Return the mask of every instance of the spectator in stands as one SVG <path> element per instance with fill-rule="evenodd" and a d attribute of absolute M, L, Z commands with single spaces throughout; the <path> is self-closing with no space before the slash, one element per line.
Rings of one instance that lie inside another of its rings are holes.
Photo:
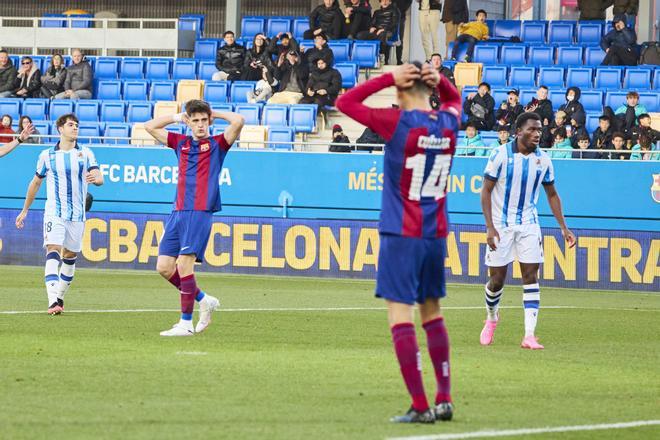
<path fill-rule="evenodd" d="M 29 116 L 21 116 L 19 120 L 18 131 L 22 131 L 26 129 L 31 126 L 33 122 Z M 40 143 L 40 138 L 34 137 L 34 135 L 40 135 L 40 133 L 37 129 L 33 127 L 31 131 L 30 137 L 26 138 L 23 142 L 32 144 L 36 144 Z"/>
<path fill-rule="evenodd" d="M 396 32 L 400 21 L 399 10 L 392 2 L 392 0 L 379 0 L 380 4 L 380 9 L 374 11 L 369 30 L 360 33 L 357 38 L 363 40 L 379 40 L 380 44 L 381 64 L 384 60 L 385 65 L 389 63 L 389 49 L 387 43 Z"/>
<path fill-rule="evenodd" d="M 41 78 L 42 85 L 40 91 L 40 93 L 43 98 L 51 98 L 64 91 L 64 84 L 67 73 L 64 63 L 63 57 L 59 54 L 54 54 L 51 58 L 50 65 L 44 74 Z"/>
<path fill-rule="evenodd" d="M 576 112 L 572 115 L 570 122 L 570 126 L 568 127 L 570 130 L 569 138 L 571 142 L 573 148 L 577 148 L 578 137 L 584 135 L 590 136 L 589 135 L 586 129 L 586 116 L 584 113 Z"/>
<path fill-rule="evenodd" d="M 626 26 L 626 19 L 625 15 L 618 15 L 614 17 L 612 30 L 602 37 L 600 46 L 606 53 L 601 65 L 620 65 L 633 66 L 637 65 L 639 55 L 637 50 L 636 41 L 637 38 L 634 30 Z"/>
<path fill-rule="evenodd" d="M 66 68 L 67 71 L 64 83 L 64 92 L 55 96 L 55 99 L 88 99 L 92 98 L 92 90 L 93 74 L 91 66 L 87 60 L 85 60 L 81 51 L 77 49 L 72 51 L 72 64 Z"/>
<path fill-rule="evenodd" d="M 310 71 L 316 68 L 318 59 L 323 59 L 327 65 L 333 66 L 334 62 L 334 54 L 327 43 L 328 39 L 326 35 L 322 32 L 314 36 L 314 46 L 309 49 L 303 48 L 304 52 L 303 56 L 305 61 L 308 65 Z"/>
<path fill-rule="evenodd" d="M 316 7 L 309 16 L 310 28 L 302 34 L 305 39 L 312 39 L 317 35 L 322 32 L 330 39 L 341 39 L 342 25 L 344 18 L 338 3 L 336 0 L 323 0 L 323 4 Z"/>
<path fill-rule="evenodd" d="M 367 151 L 370 153 L 377 149 L 377 150 L 382 151 L 382 147 L 386 140 L 366 126 L 364 131 L 356 141 L 357 146 L 356 147 L 356 151 Z M 379 148 L 371 146 L 361 146 L 361 144 L 377 144 L 382 146 Z"/>
<path fill-rule="evenodd" d="M 14 90 L 14 83 L 17 75 L 17 71 L 10 59 L 7 50 L 0 50 L 0 98 L 8 97 L 12 95 Z"/>
<path fill-rule="evenodd" d="M 660 139 L 660 132 L 652 128 L 651 125 L 652 120 L 648 113 L 644 113 L 639 115 L 638 119 L 639 125 L 633 127 L 631 137 L 632 144 L 637 144 L 640 136 L 645 136 L 650 139 L 652 144 L 656 144 Z"/>
<path fill-rule="evenodd" d="M 317 60 L 316 69 L 312 70 L 309 76 L 305 96 L 301 99 L 300 103 L 309 104 L 318 104 L 318 113 L 324 112 L 326 106 L 333 106 L 341 88 L 342 81 L 340 73 L 335 69 L 329 66 L 323 58 Z"/>
<path fill-rule="evenodd" d="M 343 35 L 349 39 L 353 39 L 361 32 L 368 31 L 371 19 L 371 6 L 369 0 L 345 0 L 346 9 L 344 11 L 344 28 Z"/>
<path fill-rule="evenodd" d="M 647 110 L 643 105 L 639 104 L 639 94 L 634 91 L 629 91 L 626 96 L 626 104 L 622 105 L 616 109 L 615 114 L 618 121 L 619 129 L 624 132 L 627 136 L 631 137 L 633 127 L 637 125 L 638 117 L 642 114 L 646 114 Z"/>
<path fill-rule="evenodd" d="M 612 153 L 606 154 L 604 158 L 614 159 L 619 160 L 629 160 L 631 155 L 627 153 L 625 135 L 620 132 L 614 132 L 612 138 L 612 149 L 617 150 L 617 153 Z"/>
<path fill-rule="evenodd" d="M 597 150 L 603 150 L 612 149 L 612 138 L 614 131 L 611 122 L 610 117 L 606 115 L 601 115 L 599 119 L 599 127 L 593 132 L 592 139 L 591 143 L 593 148 Z"/>
<path fill-rule="evenodd" d="M 402 55 L 403 57 L 403 44 L 405 33 L 405 27 L 407 15 L 412 3 L 412 0 L 394 0 L 394 5 L 398 8 L 399 12 L 399 21 L 398 25 L 399 29 L 399 38 L 400 44 L 396 45 L 395 50 L 397 61 L 397 65 L 403 65 Z"/>
<path fill-rule="evenodd" d="M 24 98 L 31 98 L 39 96 L 41 85 L 41 72 L 38 67 L 34 64 L 33 59 L 26 55 L 21 61 L 21 65 L 14 83 L 14 88 L 13 97 Z"/>
<path fill-rule="evenodd" d="M 430 65 L 435 69 L 442 75 L 446 77 L 455 86 L 455 80 L 454 75 L 452 70 L 447 67 L 442 65 L 442 59 L 441 55 L 436 53 L 431 56 Z M 436 90 L 433 90 L 430 98 L 430 102 L 431 106 L 434 110 L 439 110 L 441 103 L 439 97 Z"/>
<path fill-rule="evenodd" d="M 266 102 L 273 96 L 273 88 L 277 85 L 277 81 L 274 77 L 272 71 L 263 64 L 261 68 L 262 77 L 256 84 L 254 90 L 247 92 L 247 98 L 249 103 Z"/>
<path fill-rule="evenodd" d="M 291 51 L 284 55 L 283 53 L 279 58 L 275 70 L 275 76 L 279 83 L 279 92 L 275 93 L 268 101 L 269 104 L 297 104 L 303 97 L 303 93 L 306 89 L 308 74 L 307 63 L 303 63 L 300 56 L 297 52 Z"/>
<path fill-rule="evenodd" d="M 519 101 L 519 92 L 517 89 L 513 89 L 508 92 L 507 100 L 502 102 L 495 115 L 496 125 L 498 128 L 502 126 L 508 126 L 512 131 L 512 135 L 515 131 L 515 122 L 518 116 L 523 113 L 523 108 Z"/>
<path fill-rule="evenodd" d="M 230 81 L 239 80 L 241 77 L 246 55 L 246 51 L 245 47 L 236 43 L 235 39 L 235 35 L 233 31 L 226 31 L 223 36 L 225 45 L 217 50 L 215 66 L 219 70 L 211 76 L 213 81 Z"/>
<path fill-rule="evenodd" d="M 556 112 L 553 121 L 548 125 L 543 127 L 542 132 L 540 144 L 541 148 L 549 148 L 553 145 L 555 137 L 556 130 L 566 126 L 568 122 L 566 118 L 566 113 L 560 110 Z"/>
<path fill-rule="evenodd" d="M 553 118 L 553 112 L 552 101 L 548 99 L 548 86 L 542 85 L 538 88 L 536 97 L 531 100 L 524 108 L 525 112 L 532 112 L 538 114 L 541 118 L 543 125 L 545 126 L 549 125 Z"/>
<path fill-rule="evenodd" d="M 439 0 L 416 0 L 419 5 L 419 26 L 421 35 L 422 45 L 427 60 L 431 59 L 433 53 L 440 53 L 439 35 L 438 32 L 441 19 L 442 2 Z"/>
<path fill-rule="evenodd" d="M 477 42 L 484 41 L 489 39 L 489 29 L 486 24 L 487 14 L 485 10 L 481 9 L 476 12 L 476 20 L 465 24 L 459 25 L 459 34 L 454 43 L 454 46 L 452 52 L 452 60 L 456 60 L 458 55 L 459 45 L 462 43 L 468 43 L 468 46 L 465 61 L 470 63 L 473 57 L 474 49 Z"/>
<path fill-rule="evenodd" d="M 457 39 L 459 25 L 469 22 L 469 11 L 467 3 L 467 0 L 445 0 L 442 12 L 442 21 L 445 25 L 446 39 L 446 53 L 449 57 L 449 44 Z"/>
<path fill-rule="evenodd" d="M 554 133 L 554 144 L 548 152 L 551 158 L 572 158 L 572 150 L 573 148 L 568 134 L 566 128 L 562 127 L 558 127 Z M 564 150 L 562 151 L 555 151 L 557 150 Z"/>
<path fill-rule="evenodd" d="M 641 160 L 645 161 L 652 160 L 660 160 L 660 152 L 656 144 L 652 144 L 650 138 L 645 136 L 641 136 L 638 141 L 638 143 L 632 148 L 632 152 L 630 156 L 630 160 Z"/>
<path fill-rule="evenodd" d="M 474 124 L 478 130 L 488 131 L 494 126 L 494 109 L 495 103 L 493 98 L 490 94 L 491 89 L 489 83 L 483 82 L 479 85 L 477 93 L 470 93 L 465 101 L 464 100 L 463 109 L 464 113 L 468 116 L 468 123 Z"/>
<path fill-rule="evenodd" d="M 572 153 L 572 158 L 587 159 L 600 159 L 600 153 L 590 148 L 590 140 L 588 134 L 583 132 L 578 135 L 576 139 L 577 143 L 577 150 Z"/>
<path fill-rule="evenodd" d="M 606 17 L 606 9 L 612 5 L 612 0 L 578 0 L 577 3 L 578 9 L 580 12 L 579 21 L 587 20 L 599 20 L 603 21 Z"/>
<path fill-rule="evenodd" d="M 299 46 L 297 40 L 288 32 L 285 33 L 279 32 L 275 38 L 271 38 L 269 44 L 268 50 L 271 57 L 277 60 L 281 54 L 285 54 L 290 51 L 299 52 Z"/>
<path fill-rule="evenodd" d="M 16 134 L 12 128 L 13 119 L 10 115 L 6 114 L 2 116 L 0 123 L 0 134 Z M 0 136 L 0 143 L 6 143 L 10 142 L 15 138 L 12 136 Z"/>
<path fill-rule="evenodd" d="M 478 131 L 477 125 L 469 121 L 465 128 L 465 136 L 457 142 L 456 155 L 471 156 L 475 156 L 479 150 L 475 147 L 486 147 Z M 481 153 L 477 154 L 481 156 Z"/>
<path fill-rule="evenodd" d="M 500 126 L 497 131 L 498 139 L 491 144 L 488 149 L 481 149 L 476 151 L 475 156 L 481 156 L 485 157 L 489 156 L 493 149 L 505 144 L 510 141 L 510 137 L 511 127 L 509 126 Z"/>
<path fill-rule="evenodd" d="M 343 133 L 343 129 L 339 124 L 335 124 L 332 129 L 332 134 L 333 138 L 329 148 L 329 152 L 346 153 L 350 153 L 352 148 L 350 144 L 349 138 Z"/>
<path fill-rule="evenodd" d="M 270 55 L 267 49 L 268 45 L 268 40 L 262 33 L 254 35 L 252 48 L 246 52 L 246 54 L 241 79 L 249 81 L 257 81 L 261 79 L 263 75 L 263 68 L 272 69 L 272 63 Z"/>
<path fill-rule="evenodd" d="M 626 17 L 626 21 L 629 26 L 633 28 L 635 23 L 638 12 L 639 4 L 639 0 L 614 0 L 614 4 L 612 13 L 616 16 L 619 15 L 623 15 Z"/>
<path fill-rule="evenodd" d="M 565 112 L 567 121 L 570 121 L 575 113 L 581 113 L 582 115 L 586 115 L 584 108 L 579 101 L 581 95 L 581 91 L 579 87 L 569 87 L 566 92 L 565 96 L 566 102 L 559 107 L 559 110 Z"/>

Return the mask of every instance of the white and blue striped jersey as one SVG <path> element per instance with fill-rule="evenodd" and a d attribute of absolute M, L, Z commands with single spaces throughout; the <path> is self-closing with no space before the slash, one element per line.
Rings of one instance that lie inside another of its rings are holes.
<path fill-rule="evenodd" d="M 47 179 L 47 198 L 44 216 L 54 216 L 69 221 L 85 221 L 85 203 L 88 185 L 84 178 L 87 172 L 99 168 L 94 155 L 90 149 L 78 145 L 69 151 L 61 151 L 58 142 L 55 146 L 41 152 L 38 159 L 36 171 L 36 177 Z"/>
<path fill-rule="evenodd" d="M 554 183 L 554 169 L 549 155 L 537 148 L 534 152 L 526 156 L 517 151 L 516 139 L 493 149 L 489 157 L 485 171 L 484 178 L 496 182 L 491 196 L 492 216 L 495 227 L 500 228 L 516 225 L 538 224 L 537 203 L 541 185 L 549 185 Z"/>

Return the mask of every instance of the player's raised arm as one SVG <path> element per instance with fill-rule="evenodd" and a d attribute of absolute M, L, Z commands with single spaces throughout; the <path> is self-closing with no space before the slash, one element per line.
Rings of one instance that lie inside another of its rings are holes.
<path fill-rule="evenodd" d="M 21 143 L 25 142 L 35 131 L 34 127 L 31 122 L 28 126 L 23 129 L 19 136 L 15 138 L 10 142 L 0 146 L 0 158 L 8 154 L 12 151 Z"/>
<path fill-rule="evenodd" d="M 43 177 L 39 175 L 35 175 L 29 185 L 28 188 L 22 211 L 20 212 L 15 221 L 16 227 L 21 230 L 24 226 L 24 221 L 27 216 L 29 210 L 38 192 L 43 180 Z"/>
<path fill-rule="evenodd" d="M 437 90 L 441 105 L 440 106 L 440 110 L 449 112 L 455 114 L 459 119 L 461 116 L 461 96 L 457 89 L 444 75 L 440 75 L 438 71 L 434 69 L 429 65 L 425 64 L 422 71 L 422 77 L 426 82 L 431 81 L 431 86 L 435 82 L 434 86 Z M 433 80 L 433 77 L 437 77 L 437 82 Z"/>
<path fill-rule="evenodd" d="M 148 121 L 144 124 L 145 130 L 160 143 L 164 145 L 168 145 L 168 133 L 165 127 L 170 124 L 184 122 L 186 118 L 185 112 L 179 114 L 162 116 Z"/>
<path fill-rule="evenodd" d="M 569 230 L 566 224 L 562 207 L 561 199 L 556 190 L 554 183 L 542 183 L 552 212 L 560 227 L 563 236 L 570 248 L 574 247 L 576 243 L 576 238 L 572 231 Z"/>
<path fill-rule="evenodd" d="M 236 113 L 230 112 L 225 112 L 213 111 L 212 116 L 214 118 L 222 119 L 226 121 L 231 125 L 224 130 L 224 135 L 226 142 L 230 145 L 234 143 L 238 138 L 245 123 L 244 117 Z"/>

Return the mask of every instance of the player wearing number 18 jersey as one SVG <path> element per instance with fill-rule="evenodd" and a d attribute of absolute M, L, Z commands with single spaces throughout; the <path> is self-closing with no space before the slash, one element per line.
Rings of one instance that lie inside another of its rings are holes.
<path fill-rule="evenodd" d="M 445 296 L 444 265 L 448 227 L 445 200 L 447 180 L 455 147 L 461 106 L 459 92 L 444 76 L 440 76 L 427 64 L 405 64 L 392 72 L 371 80 L 351 90 L 338 99 L 337 106 L 344 113 L 374 131 L 386 140 L 384 159 L 384 178 L 380 224 L 380 247 L 376 291 L 376 296 L 386 300 L 394 348 L 407 389 L 412 398 L 412 406 L 405 415 L 392 418 L 393 423 L 432 423 L 436 420 L 450 420 L 453 412 L 450 393 L 449 343 L 443 317 L 440 311 L 439 299 Z M 421 319 L 427 335 L 428 349 L 434 368 L 438 387 L 435 399 L 435 411 L 429 408 L 423 385 L 419 352 L 413 320 L 413 305 L 419 303 Z M 399 108 L 371 109 L 362 102 L 371 95 L 390 86 L 396 86 Z M 432 111 L 429 100 L 435 86 L 442 103 L 439 111 Z"/>

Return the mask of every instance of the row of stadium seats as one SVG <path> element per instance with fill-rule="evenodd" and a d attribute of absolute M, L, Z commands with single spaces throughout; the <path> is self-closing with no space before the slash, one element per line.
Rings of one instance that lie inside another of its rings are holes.
<path fill-rule="evenodd" d="M 528 45 L 520 43 L 479 43 L 475 47 L 473 62 L 480 62 L 486 64 L 529 65 L 578 65 L 597 66 L 601 64 L 605 56 L 605 52 L 598 46 L 585 46 Z M 461 43 L 457 55 L 457 60 L 463 60 L 467 50 L 467 43 Z M 450 53 L 455 43 L 453 41 L 450 45 Z"/>

